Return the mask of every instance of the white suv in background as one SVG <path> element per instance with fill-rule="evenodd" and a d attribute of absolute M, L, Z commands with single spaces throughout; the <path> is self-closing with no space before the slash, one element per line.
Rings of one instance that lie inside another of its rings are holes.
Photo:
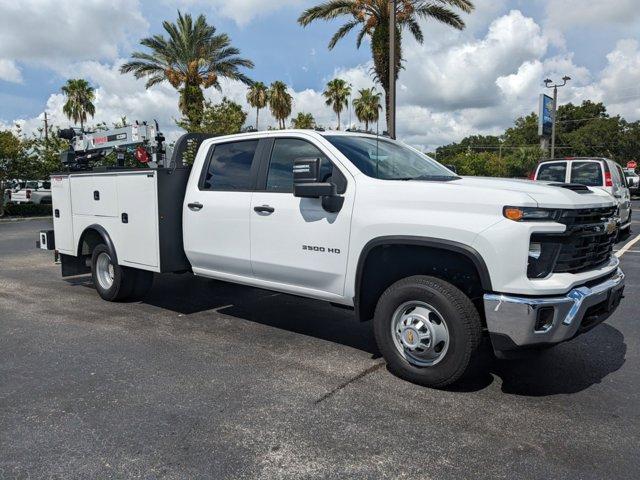
<path fill-rule="evenodd" d="M 628 233 L 630 229 L 632 212 L 630 191 L 622 167 L 616 162 L 607 158 L 585 157 L 570 157 L 572 158 L 545 160 L 538 165 L 533 180 L 560 183 L 568 183 L 584 185 L 590 187 L 595 187 L 606 192 L 615 198 L 619 211 L 620 224 L 619 228 L 621 232 Z"/>

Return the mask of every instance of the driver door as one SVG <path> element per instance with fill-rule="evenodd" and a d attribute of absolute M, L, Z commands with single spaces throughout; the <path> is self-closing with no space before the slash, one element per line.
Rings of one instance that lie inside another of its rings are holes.
<path fill-rule="evenodd" d="M 348 181 L 338 193 L 344 195 L 344 204 L 339 212 L 331 213 L 323 210 L 321 198 L 296 198 L 293 194 L 293 161 L 300 158 L 320 158 L 320 175 L 322 180 L 330 181 L 335 174 L 350 178 L 347 170 L 336 172 L 337 167 L 321 147 L 304 138 L 281 137 L 272 139 L 273 144 L 268 155 L 262 159 L 258 186 L 252 197 L 251 214 L 251 262 L 255 279 L 276 283 L 282 288 L 293 293 L 303 291 L 324 298 L 343 294 L 347 262 L 351 220 L 356 184 Z"/>

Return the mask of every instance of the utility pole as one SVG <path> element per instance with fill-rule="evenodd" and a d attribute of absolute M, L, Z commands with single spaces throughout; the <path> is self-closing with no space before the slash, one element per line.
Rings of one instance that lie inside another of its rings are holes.
<path fill-rule="evenodd" d="M 44 115 L 44 126 L 45 140 L 48 140 L 48 120 L 47 113 L 45 110 Z"/>
<path fill-rule="evenodd" d="M 396 0 L 389 0 L 389 63 L 390 67 L 389 70 L 390 74 L 389 81 L 389 113 L 388 111 L 389 124 L 387 127 L 389 135 L 392 139 L 396 139 L 396 73 L 395 69 L 396 49 L 396 39 L 395 35 L 396 25 Z"/>
<path fill-rule="evenodd" d="M 544 80 L 545 86 L 548 88 L 553 88 L 553 104 L 552 123 L 551 146 L 551 159 L 555 158 L 555 150 L 556 128 L 556 122 L 558 106 L 558 88 L 565 86 L 569 80 L 571 80 L 570 76 L 565 76 L 562 78 L 563 82 L 562 84 L 553 84 L 553 81 L 549 79 Z"/>

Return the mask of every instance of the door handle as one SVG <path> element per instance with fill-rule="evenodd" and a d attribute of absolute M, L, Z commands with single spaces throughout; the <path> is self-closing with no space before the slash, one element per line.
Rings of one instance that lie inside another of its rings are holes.
<path fill-rule="evenodd" d="M 193 202 L 195 203 L 190 203 L 188 204 L 188 208 L 193 211 L 200 211 L 203 207 L 203 205 L 202 204 L 198 202 Z"/>
<path fill-rule="evenodd" d="M 263 206 L 258 206 L 254 207 L 254 211 L 260 213 L 266 213 L 270 214 L 275 212 L 275 209 L 272 207 L 268 205 L 261 205 Z"/>

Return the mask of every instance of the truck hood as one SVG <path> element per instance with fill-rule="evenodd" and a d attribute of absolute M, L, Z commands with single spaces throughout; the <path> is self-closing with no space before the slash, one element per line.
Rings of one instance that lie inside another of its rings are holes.
<path fill-rule="evenodd" d="M 493 195 L 501 191 L 506 192 L 516 192 L 527 195 L 542 208 L 594 208 L 611 206 L 615 204 L 613 197 L 595 192 L 592 188 L 589 193 L 579 193 L 563 187 L 548 184 L 550 183 L 527 180 L 484 177 L 463 177 L 448 183 L 452 186 L 477 190 L 479 195 L 482 189 Z"/>

